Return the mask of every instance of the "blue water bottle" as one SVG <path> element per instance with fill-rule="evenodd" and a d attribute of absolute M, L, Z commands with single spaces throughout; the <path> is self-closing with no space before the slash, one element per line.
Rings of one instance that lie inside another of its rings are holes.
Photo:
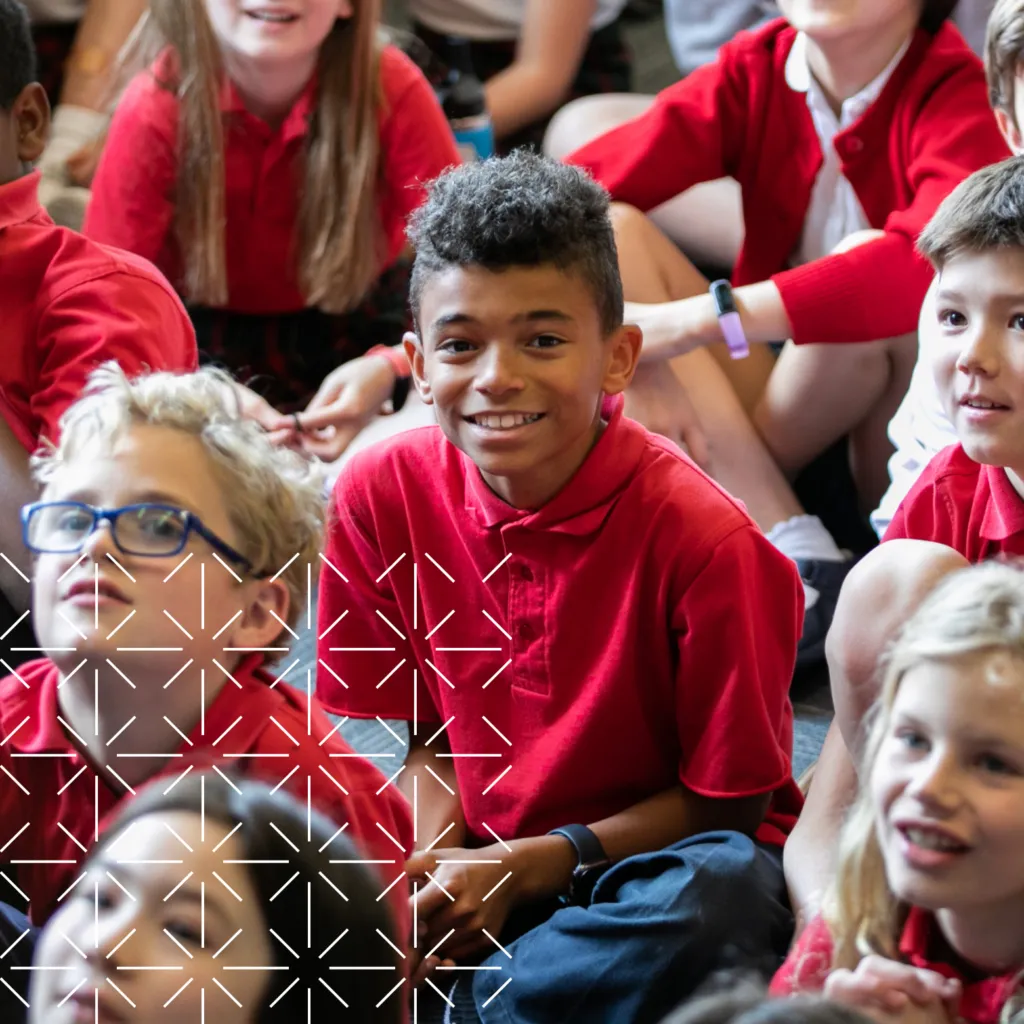
<path fill-rule="evenodd" d="M 494 131 L 487 108 L 483 84 L 473 71 L 468 42 L 464 40 L 448 39 L 450 71 L 441 93 L 442 105 L 464 163 L 487 159 L 494 154 Z"/>

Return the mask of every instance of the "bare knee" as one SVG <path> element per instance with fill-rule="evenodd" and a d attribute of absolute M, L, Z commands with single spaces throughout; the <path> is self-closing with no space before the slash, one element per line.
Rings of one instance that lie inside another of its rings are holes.
<path fill-rule="evenodd" d="M 594 139 L 644 112 L 654 99 L 650 96 L 627 94 L 601 94 L 577 99 L 563 106 L 552 118 L 545 136 L 543 146 L 545 154 L 560 160 Z"/>
<path fill-rule="evenodd" d="M 842 589 L 826 645 L 826 650 L 838 723 L 848 747 L 855 749 L 863 716 L 877 696 L 879 685 L 878 667 L 881 657 L 903 624 L 942 578 L 968 564 L 965 558 L 953 549 L 927 541 L 899 540 L 885 543 L 867 556 L 851 571 Z"/>

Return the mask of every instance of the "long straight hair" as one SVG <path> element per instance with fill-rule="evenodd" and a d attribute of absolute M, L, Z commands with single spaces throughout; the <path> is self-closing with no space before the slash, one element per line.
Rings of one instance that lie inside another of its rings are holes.
<path fill-rule="evenodd" d="M 840 837 L 837 874 L 824 903 L 824 915 L 833 939 L 833 968 L 853 968 L 862 958 L 872 953 L 899 960 L 899 938 L 910 908 L 892 894 L 887 881 L 883 854 L 877 837 L 876 812 L 868 780 L 890 727 L 893 709 L 902 680 L 911 669 L 926 663 L 962 664 L 973 658 L 1003 650 L 1024 667 L 1024 571 L 1018 567 L 994 562 L 957 571 L 942 581 L 906 624 L 889 652 L 881 696 L 873 709 L 862 764 L 859 792 Z M 1004 1009 L 1002 1021 L 1021 1021 L 1020 989 Z"/>
<path fill-rule="evenodd" d="M 384 254 L 384 238 L 377 211 L 379 180 L 379 119 L 383 98 L 380 80 L 380 0 L 356 0 L 351 18 L 338 20 L 323 43 L 319 54 L 317 98 L 307 137 L 299 189 L 297 275 L 308 304 L 334 314 L 349 311 L 363 299 L 377 277 Z M 150 66 L 169 47 L 169 73 L 157 83 L 175 94 L 180 104 L 175 229 L 184 264 L 184 291 L 193 303 L 217 307 L 227 304 L 225 134 L 219 98 L 224 72 L 220 50 L 202 0 L 153 0 L 122 63 L 126 74 Z"/>

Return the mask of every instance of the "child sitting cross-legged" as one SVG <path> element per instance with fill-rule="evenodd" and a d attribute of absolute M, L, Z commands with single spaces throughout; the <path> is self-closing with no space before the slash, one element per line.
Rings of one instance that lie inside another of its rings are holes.
<path fill-rule="evenodd" d="M 411 228 L 416 251 L 411 294 L 418 333 L 405 338 L 417 388 L 435 410 L 439 425 L 406 433 L 355 456 L 338 479 L 321 583 L 318 694 L 330 709 L 349 715 L 410 720 L 410 750 L 400 782 L 417 807 L 417 852 L 405 865 L 414 885 L 415 943 L 448 994 L 452 1019 L 563 1024 L 656 1020 L 722 965 L 769 965 L 788 944 L 792 923 L 780 871 L 781 848 L 801 801 L 791 776 L 792 711 L 787 695 L 802 621 L 801 588 L 795 568 L 765 538 L 744 511 L 676 447 L 623 416 L 622 401 L 643 344 L 639 329 L 626 325 L 607 195 L 584 172 L 521 152 L 442 175 Z M 482 960 L 484 970 L 447 975 Z"/>
<path fill-rule="evenodd" d="M 908 622 L 892 649 L 863 761 L 861 791 L 842 834 L 837 875 L 820 916 L 804 932 L 772 986 L 775 992 L 817 990 L 862 1009 L 879 1022 L 929 1021 L 998 1024 L 1019 1001 L 1024 952 L 1024 690 L 1024 575 L 1018 567 L 994 563 L 966 568 L 945 578 Z"/>
<path fill-rule="evenodd" d="M 319 708 L 267 670 L 285 647 L 280 638 L 308 613 L 304 594 L 320 549 L 323 513 L 321 474 L 296 452 L 275 448 L 255 423 L 239 417 L 230 379 L 211 369 L 183 375 L 157 373 L 130 381 L 114 366 L 95 370 L 87 394 L 67 411 L 58 448 L 35 456 L 34 466 L 43 497 L 22 511 L 26 545 L 35 555 L 33 584 L 36 630 L 46 656 L 0 682 L 0 844 L 5 858 L 17 864 L 17 882 L 29 900 L 33 923 L 42 924 L 74 888 L 83 858 L 106 816 L 153 777 L 165 776 L 169 786 L 196 768 L 231 769 L 286 789 L 333 820 L 392 882 L 412 847 L 406 800 L 367 762 L 354 756 Z M 390 897 L 399 922 L 408 911 L 397 886 Z M 309 677 L 294 682 L 308 691 Z"/>

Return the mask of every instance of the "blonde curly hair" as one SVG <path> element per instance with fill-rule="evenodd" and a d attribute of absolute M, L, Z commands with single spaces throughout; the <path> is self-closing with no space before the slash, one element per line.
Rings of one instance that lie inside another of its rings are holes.
<path fill-rule="evenodd" d="M 241 415 L 232 379 L 220 370 L 207 367 L 191 373 L 156 372 L 129 379 L 116 362 L 108 362 L 92 371 L 82 395 L 62 416 L 60 443 L 39 449 L 31 458 L 31 470 L 36 481 L 45 488 L 61 470 L 96 440 L 112 441 L 137 423 L 166 427 L 193 436 L 202 443 L 223 494 L 229 517 L 238 539 L 237 548 L 249 561 L 254 575 L 277 574 L 287 586 L 290 599 L 288 624 L 293 626 L 304 603 L 304 592 L 315 583 L 322 544 L 326 502 L 321 467 L 293 450 L 273 446 L 260 426 Z"/>

